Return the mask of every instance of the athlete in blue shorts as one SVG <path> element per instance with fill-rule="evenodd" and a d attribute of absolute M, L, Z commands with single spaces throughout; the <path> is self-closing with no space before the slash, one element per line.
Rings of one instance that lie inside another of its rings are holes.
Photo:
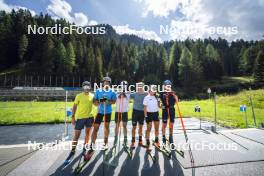
<path fill-rule="evenodd" d="M 104 77 L 102 83 L 103 81 L 103 89 L 100 89 L 96 90 L 94 98 L 94 104 L 98 106 L 98 113 L 95 119 L 93 132 L 92 135 L 92 143 L 91 145 L 95 144 L 95 143 L 97 136 L 97 135 L 101 122 L 104 121 L 104 144 L 106 149 L 108 146 L 109 126 L 110 120 L 111 122 L 112 104 L 114 104 L 116 101 L 116 94 L 110 87 L 111 82 L 111 78 L 109 77 Z M 92 148 L 92 147 L 93 146 L 89 147 Z"/>

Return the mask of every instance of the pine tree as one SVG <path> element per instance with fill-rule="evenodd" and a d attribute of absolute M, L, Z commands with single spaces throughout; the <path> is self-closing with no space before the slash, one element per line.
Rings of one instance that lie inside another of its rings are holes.
<path fill-rule="evenodd" d="M 179 77 L 182 85 L 186 88 L 190 88 L 192 81 L 193 66 L 192 61 L 192 55 L 188 48 L 186 47 L 184 47 L 181 54 L 180 61 L 178 65 L 179 69 Z"/>
<path fill-rule="evenodd" d="M 27 50 L 28 44 L 28 39 L 26 35 L 24 34 L 23 34 L 20 39 L 18 45 L 18 57 L 20 61 L 22 61 L 23 64 L 25 62 L 24 57 L 25 54 Z"/>
<path fill-rule="evenodd" d="M 179 69 L 178 65 L 181 55 L 181 48 L 178 43 L 175 42 L 171 48 L 169 58 L 169 71 L 170 79 L 172 79 L 173 83 L 176 85 L 178 85 L 179 77 L 178 72 L 179 74 Z"/>
<path fill-rule="evenodd" d="M 56 48 L 56 54 L 55 52 L 56 57 L 54 58 L 56 58 L 54 62 L 56 72 L 59 74 L 65 73 L 66 72 L 65 67 L 65 61 L 67 56 L 66 54 L 66 50 L 62 42 L 60 40 L 59 43 Z"/>
<path fill-rule="evenodd" d="M 264 55 L 263 51 L 259 51 L 257 56 L 255 65 L 254 70 L 254 78 L 257 83 L 264 84 Z"/>
<path fill-rule="evenodd" d="M 95 73 L 95 57 L 94 52 L 92 47 L 90 47 L 87 49 L 87 53 L 85 54 L 84 61 L 84 65 L 81 67 L 85 69 L 82 70 L 82 72 L 85 76 L 87 73 L 90 80 L 91 78 L 91 81 L 94 81 Z"/>
<path fill-rule="evenodd" d="M 78 68 L 79 69 L 81 68 L 84 61 L 84 52 L 83 43 L 82 45 L 81 41 L 77 41 L 76 48 L 76 65 Z"/>
<path fill-rule="evenodd" d="M 73 46 L 71 42 L 69 42 L 67 43 L 66 56 L 64 61 L 65 67 L 65 71 L 71 73 L 73 70 L 75 66 L 76 57 L 75 54 Z"/>
<path fill-rule="evenodd" d="M 220 60 L 220 56 L 218 52 L 213 46 L 214 45 L 208 44 L 206 48 L 206 54 L 202 62 L 203 69 L 205 78 L 211 80 L 217 79 L 221 79 L 223 68 L 222 69 L 222 64 Z"/>
<path fill-rule="evenodd" d="M 40 56 L 40 70 L 44 73 L 49 73 L 49 74 L 53 72 L 54 66 L 55 55 L 54 50 L 55 52 L 54 43 L 52 40 L 50 35 L 48 35 L 45 40 L 42 47 L 42 52 Z"/>
<path fill-rule="evenodd" d="M 101 81 L 101 80 L 103 76 L 103 65 L 102 56 L 101 52 L 99 48 L 96 48 L 95 51 L 95 81 Z"/>

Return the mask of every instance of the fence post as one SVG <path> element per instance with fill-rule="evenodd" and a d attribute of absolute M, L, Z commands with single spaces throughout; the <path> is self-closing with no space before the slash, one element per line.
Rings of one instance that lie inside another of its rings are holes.
<path fill-rule="evenodd" d="M 254 118 L 254 123 L 255 127 L 257 127 L 256 120 L 255 116 L 254 109 L 252 101 L 252 96 L 250 96 L 250 103 L 252 114 L 253 120 Z"/>
<path fill-rule="evenodd" d="M 214 92 L 214 126 L 212 126 L 212 130 L 215 134 L 217 129 L 216 130 L 216 125 L 217 121 L 216 123 L 217 119 L 216 106 L 216 92 Z"/>
<path fill-rule="evenodd" d="M 67 116 L 67 102 L 68 92 L 66 89 L 65 94 L 65 136 L 68 136 L 68 129 Z"/>

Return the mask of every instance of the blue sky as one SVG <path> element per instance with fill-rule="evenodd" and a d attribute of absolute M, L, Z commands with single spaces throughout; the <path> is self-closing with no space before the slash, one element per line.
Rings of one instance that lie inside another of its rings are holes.
<path fill-rule="evenodd" d="M 173 39 L 183 40 L 188 37 L 193 39 L 210 37 L 215 38 L 220 37 L 225 38 L 230 41 L 242 38 L 246 40 L 258 40 L 263 39 L 264 31 L 264 0 L 238 0 L 222 0 L 0 0 L 0 10 L 11 11 L 11 9 L 28 8 L 33 14 L 48 13 L 54 18 L 64 18 L 81 26 L 105 23 L 112 25 L 119 34 L 127 33 L 137 35 L 143 38 L 156 40 L 160 42 L 167 40 L 175 40 Z M 167 31 L 160 31 L 167 28 Z"/>

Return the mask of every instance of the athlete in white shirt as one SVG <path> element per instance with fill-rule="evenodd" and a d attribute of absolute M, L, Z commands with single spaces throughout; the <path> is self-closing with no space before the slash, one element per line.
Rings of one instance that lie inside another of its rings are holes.
<path fill-rule="evenodd" d="M 121 120 L 122 122 L 123 131 L 124 137 L 124 144 L 128 143 L 127 142 L 127 126 L 128 116 L 129 106 L 130 94 L 125 92 L 126 87 L 128 83 L 126 82 L 128 81 L 123 81 L 119 84 L 122 86 L 122 90 L 119 91 L 119 93 L 117 93 L 116 107 L 115 118 L 115 136 L 114 145 L 118 144 L 117 143 L 118 135 L 118 131 L 120 127 L 119 127 Z"/>
<path fill-rule="evenodd" d="M 150 144 L 150 140 L 149 139 L 152 126 L 152 122 L 154 122 L 155 138 L 155 142 L 159 147 L 159 142 L 158 138 L 159 132 L 159 113 L 160 103 L 156 95 L 156 86 L 153 86 L 153 84 L 150 88 L 149 94 L 145 97 L 143 103 L 144 107 L 144 111 L 145 119 L 147 124 L 146 137 L 146 144 L 147 148 L 148 148 Z"/>

